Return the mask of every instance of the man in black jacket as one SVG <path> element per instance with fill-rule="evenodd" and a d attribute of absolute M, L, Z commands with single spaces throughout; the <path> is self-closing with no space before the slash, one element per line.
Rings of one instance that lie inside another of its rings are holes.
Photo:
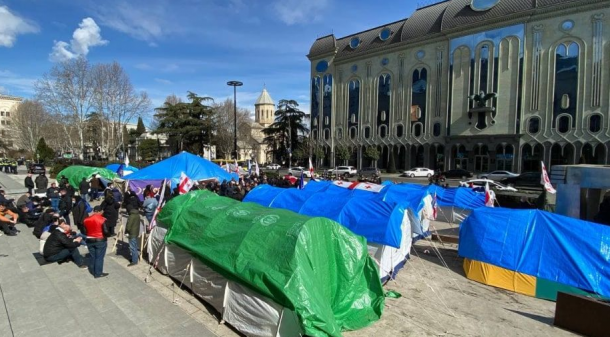
<path fill-rule="evenodd" d="M 65 188 L 60 189 L 60 200 L 58 206 L 60 216 L 64 218 L 68 224 L 69 226 L 70 224 L 69 215 L 72 208 L 72 199 Z"/>
<path fill-rule="evenodd" d="M 59 227 L 53 231 L 47 240 L 44 246 L 43 255 L 46 261 L 51 262 L 62 262 L 71 259 L 82 269 L 87 269 L 87 265 L 83 264 L 83 258 L 79 253 L 78 248 L 81 244 L 82 238 L 80 237 L 73 239 L 69 237 L 70 232 L 70 225 L 65 222 L 60 222 Z"/>
<path fill-rule="evenodd" d="M 84 220 L 89 216 L 86 211 L 85 200 L 80 196 L 72 196 L 73 206 L 72 211 L 74 222 L 78 229 L 81 233 L 86 234 L 86 231 L 84 225 Z"/>
<path fill-rule="evenodd" d="M 32 194 L 32 189 L 35 187 L 34 182 L 32 179 L 32 174 L 30 173 L 29 172 L 26 178 L 25 177 L 24 184 L 27 189 L 28 189 L 28 193 Z"/>
<path fill-rule="evenodd" d="M 44 173 L 41 173 L 35 180 L 36 189 L 41 190 L 46 190 L 48 186 L 48 179 L 45 175 Z"/>
<path fill-rule="evenodd" d="M 83 177 L 82 180 L 79 185 L 79 190 L 80 196 L 84 198 L 88 201 L 88 195 L 90 187 L 90 185 L 88 181 L 87 181 L 85 177 Z"/>

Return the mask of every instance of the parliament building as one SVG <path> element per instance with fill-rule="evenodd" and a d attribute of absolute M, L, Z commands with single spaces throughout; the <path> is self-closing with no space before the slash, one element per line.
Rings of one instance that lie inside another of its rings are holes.
<path fill-rule="evenodd" d="M 548 166 L 560 164 L 610 164 L 610 24 L 610 0 L 448 0 L 420 8 L 408 18 L 337 39 L 334 35 L 317 38 L 307 55 L 311 63 L 311 136 L 314 143 L 326 152 L 324 164 L 330 166 L 344 164 L 336 156 L 337 147 L 345 147 L 353 152 L 348 164 L 360 167 L 373 165 L 365 154 L 368 147 L 376 147 L 380 156 L 376 166 L 386 168 L 392 155 L 398 170 L 424 166 L 437 170 L 461 168 L 476 172 L 499 169 L 519 172 L 539 170 L 541 160 Z"/>

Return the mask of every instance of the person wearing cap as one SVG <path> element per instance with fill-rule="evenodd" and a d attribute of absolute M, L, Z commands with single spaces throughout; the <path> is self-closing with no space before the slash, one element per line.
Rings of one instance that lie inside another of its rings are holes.
<path fill-rule="evenodd" d="M 77 248 L 81 245 L 82 238 L 80 237 L 72 238 L 70 225 L 64 221 L 59 221 L 58 227 L 52 231 L 50 235 L 47 239 L 43 249 L 43 256 L 47 262 L 64 262 L 71 259 L 82 269 L 88 268 L 83 262 L 83 258 Z"/>
<path fill-rule="evenodd" d="M 96 278 L 104 277 L 109 274 L 103 272 L 104 259 L 107 247 L 107 238 L 109 235 L 109 231 L 106 223 L 106 219 L 102 215 L 103 208 L 99 205 L 94 207 L 93 214 L 84 220 L 84 224 L 86 235 L 86 242 L 91 257 L 89 261 L 89 272 Z"/>
<path fill-rule="evenodd" d="M 18 219 L 18 215 L 12 211 L 8 209 L 5 203 L 0 203 L 0 226 L 5 235 L 12 236 L 16 236 L 19 231 L 15 227 Z"/>

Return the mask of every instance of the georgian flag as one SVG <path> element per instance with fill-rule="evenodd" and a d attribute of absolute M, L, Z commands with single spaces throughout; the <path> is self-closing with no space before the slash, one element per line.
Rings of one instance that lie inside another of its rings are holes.
<path fill-rule="evenodd" d="M 240 172 L 240 169 L 238 165 L 236 158 L 234 161 L 234 166 L 235 174 L 236 172 L 239 176 Z"/>
<path fill-rule="evenodd" d="M 311 157 L 309 159 L 309 169 L 310 177 L 313 178 L 314 178 L 314 166 L 313 168 Z"/>
<path fill-rule="evenodd" d="M 556 191 L 552 185 L 549 178 L 544 162 L 541 161 L 541 168 L 542 172 L 541 177 L 541 183 L 544 187 L 547 192 L 553 194 L 557 193 L 556 192 Z"/>
<path fill-rule="evenodd" d="M 386 186 L 382 185 L 369 183 L 359 183 L 352 188 L 354 189 L 363 190 L 372 192 L 377 193 L 378 193 Z"/>
<path fill-rule="evenodd" d="M 485 188 L 485 206 L 490 207 L 494 207 L 495 195 L 495 194 L 489 187 L 489 183 L 486 183 Z"/>
<path fill-rule="evenodd" d="M 193 186 L 194 185 L 194 181 L 189 178 L 184 172 L 182 172 L 180 178 L 178 189 L 179 189 L 179 194 L 183 194 L 188 193 Z"/>
<path fill-rule="evenodd" d="M 258 176 L 260 176 L 260 170 L 257 162 L 255 162 L 255 174 Z"/>
<path fill-rule="evenodd" d="M 156 218 L 159 213 L 164 205 L 165 200 L 164 199 L 165 194 L 165 190 L 167 187 L 167 180 L 164 180 L 163 183 L 161 191 L 160 197 L 157 208 L 156 208 L 151 221 L 148 225 L 148 229 L 149 231 L 156 226 Z"/>
<path fill-rule="evenodd" d="M 433 196 L 431 206 L 432 204 L 432 212 L 433 220 L 435 220 L 437 219 L 438 211 L 437 196 L 436 191 Z"/>

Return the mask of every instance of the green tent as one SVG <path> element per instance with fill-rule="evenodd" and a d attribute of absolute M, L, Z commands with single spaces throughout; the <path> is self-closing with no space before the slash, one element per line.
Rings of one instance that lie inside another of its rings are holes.
<path fill-rule="evenodd" d="M 384 294 L 376 264 L 368 254 L 366 240 L 333 221 L 323 218 L 314 218 L 297 214 L 286 210 L 267 208 L 254 203 L 243 203 L 205 191 L 194 191 L 171 200 L 158 215 L 159 225 L 168 229 L 165 239 L 167 245 L 176 245 L 188 251 L 195 257 L 226 278 L 240 283 L 294 311 L 299 318 L 302 330 L 309 336 L 340 336 L 342 331 L 366 327 L 379 319 L 384 308 Z"/>
<path fill-rule="evenodd" d="M 104 179 L 112 181 L 113 179 L 119 177 L 116 173 L 104 168 L 83 166 L 74 165 L 66 168 L 59 172 L 56 177 L 59 181 L 63 175 L 67 178 L 71 186 L 78 190 L 79 185 L 83 178 L 89 179 L 93 174 L 98 174 Z"/>

